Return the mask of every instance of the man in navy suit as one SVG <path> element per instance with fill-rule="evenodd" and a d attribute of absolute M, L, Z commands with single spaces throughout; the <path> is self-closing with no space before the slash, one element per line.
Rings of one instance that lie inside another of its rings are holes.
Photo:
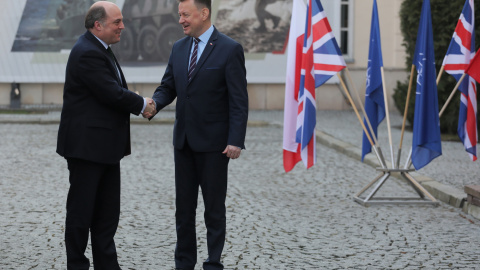
<path fill-rule="evenodd" d="M 114 237 L 118 225 L 120 212 L 120 160 L 125 156 L 130 154 L 130 114 L 154 115 L 154 103 L 148 98 L 144 98 L 128 90 L 122 71 L 108 45 L 119 42 L 121 32 L 124 28 L 121 11 L 116 5 L 110 2 L 100 1 L 92 5 L 85 19 L 86 33 L 80 37 L 72 49 L 67 63 L 62 112 L 57 141 L 57 153 L 66 158 L 70 173 L 69 178 L 70 188 L 67 196 L 65 238 L 68 269 L 89 269 L 90 263 L 85 254 L 90 231 L 94 269 L 120 269 L 117 259 Z"/>
<path fill-rule="evenodd" d="M 226 210 L 225 205 L 227 186 L 228 160 L 238 158 L 244 146 L 248 113 L 248 99 L 244 51 L 240 44 L 218 31 L 211 23 L 211 0 L 179 0 L 179 22 L 182 26 L 186 37 L 176 42 L 173 46 L 166 70 L 160 85 L 156 90 L 152 98 L 155 102 L 157 111 L 169 104 L 176 98 L 176 117 L 173 137 L 175 168 L 177 245 L 175 251 L 175 268 L 180 269 L 193 270 L 197 261 L 197 250 L 195 220 L 199 186 L 202 192 L 205 208 L 204 216 L 207 229 L 208 258 L 203 264 L 203 269 L 224 269 L 220 260 L 224 245 L 226 230 Z"/>

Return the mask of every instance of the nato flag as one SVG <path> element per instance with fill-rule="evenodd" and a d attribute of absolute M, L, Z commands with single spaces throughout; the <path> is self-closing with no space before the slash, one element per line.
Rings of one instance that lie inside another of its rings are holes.
<path fill-rule="evenodd" d="M 377 135 L 377 127 L 385 117 L 385 110 L 383 88 L 382 84 L 381 69 L 383 64 L 378 14 L 376 0 L 374 0 L 373 5 L 371 24 L 369 56 L 367 71 L 365 102 L 365 110 L 376 138 Z M 366 154 L 371 153 L 371 145 L 364 131 L 363 135 L 362 148 L 362 163 Z M 366 128 L 369 124 L 364 120 Z M 370 130 L 369 132 L 371 138 L 373 137 Z"/>
<path fill-rule="evenodd" d="M 422 8 L 419 28 L 417 36 L 416 46 L 413 63 L 416 67 L 417 71 L 417 77 L 415 107 L 413 130 L 412 157 L 412 162 L 416 170 L 418 170 L 425 166 L 431 161 L 442 154 L 441 145 L 440 128 L 437 91 L 436 82 L 436 73 L 434 59 L 433 34 L 432 29 L 430 5 L 430 0 L 424 0 Z"/>

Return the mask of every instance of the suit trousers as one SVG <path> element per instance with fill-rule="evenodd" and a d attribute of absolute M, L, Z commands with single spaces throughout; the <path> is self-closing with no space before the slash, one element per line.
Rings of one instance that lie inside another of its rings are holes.
<path fill-rule="evenodd" d="M 120 269 L 118 264 L 114 238 L 119 221 L 120 211 L 120 163 L 114 164 L 102 164 L 79 159 L 67 158 L 68 167 L 70 174 L 69 178 L 70 184 L 70 188 L 68 194 L 66 207 L 67 211 L 66 218 L 65 241 L 67 257 L 67 269 L 89 269 L 90 262 L 85 255 L 85 251 L 88 243 L 89 230 L 91 234 L 92 253 L 94 269 Z"/>
<path fill-rule="evenodd" d="M 226 209 L 225 204 L 227 188 L 227 179 L 229 158 L 220 151 L 216 152 L 196 152 L 192 150 L 186 141 L 183 149 L 174 149 L 175 171 L 176 203 L 176 221 L 177 243 L 175 251 L 175 267 L 188 270 L 194 268 L 197 261 L 196 224 L 196 211 L 198 199 L 199 187 L 201 188 L 205 208 L 204 217 L 207 230 L 207 235 L 208 257 L 203 264 L 203 268 L 207 270 L 214 269 L 223 269 L 223 265 L 220 261 L 225 241 L 226 227 Z"/>

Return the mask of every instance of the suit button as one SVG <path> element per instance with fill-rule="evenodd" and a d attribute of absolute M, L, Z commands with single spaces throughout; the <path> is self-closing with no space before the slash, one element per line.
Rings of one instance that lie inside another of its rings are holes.
<path fill-rule="evenodd" d="M 189 99 L 190 99 L 190 96 L 188 94 L 186 98 Z"/>

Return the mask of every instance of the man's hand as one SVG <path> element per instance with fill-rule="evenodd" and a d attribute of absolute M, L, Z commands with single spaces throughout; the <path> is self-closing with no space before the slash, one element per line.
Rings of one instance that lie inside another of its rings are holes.
<path fill-rule="evenodd" d="M 236 146 L 231 145 L 227 145 L 227 146 L 223 152 L 221 153 L 226 154 L 226 156 L 232 159 L 235 159 L 239 157 L 241 153 L 241 148 Z"/>
<path fill-rule="evenodd" d="M 153 116 L 157 113 L 156 109 L 156 105 L 153 99 L 146 97 L 147 104 L 142 115 L 145 118 L 149 118 Z"/>

